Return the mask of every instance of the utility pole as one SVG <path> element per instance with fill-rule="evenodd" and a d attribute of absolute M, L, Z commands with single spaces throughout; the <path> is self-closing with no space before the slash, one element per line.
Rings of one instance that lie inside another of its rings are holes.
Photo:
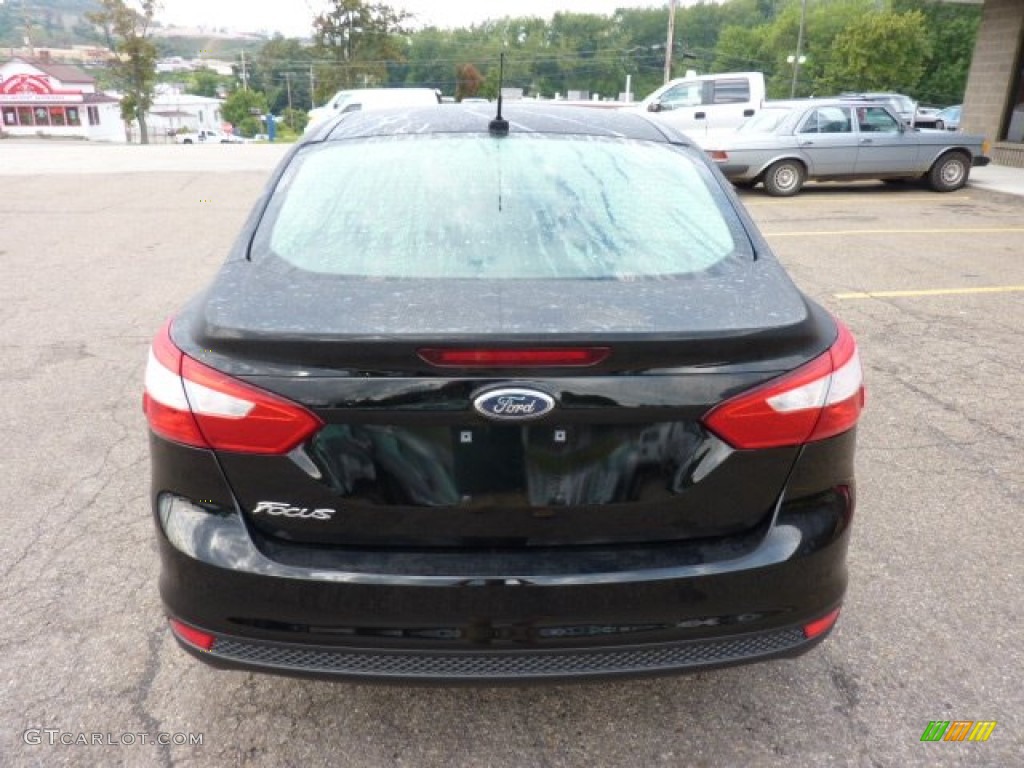
<path fill-rule="evenodd" d="M 677 0 L 671 0 L 669 11 L 669 16 L 664 71 L 664 83 L 668 83 L 671 78 L 671 68 L 674 45 L 674 35 Z"/>
<path fill-rule="evenodd" d="M 309 70 L 310 92 L 310 109 L 315 109 L 315 86 L 314 67 L 311 62 Z"/>
<path fill-rule="evenodd" d="M 248 90 L 247 83 L 247 69 L 245 56 L 245 52 L 243 49 L 241 52 L 241 66 L 242 74 L 243 90 Z"/>
<path fill-rule="evenodd" d="M 28 0 L 22 0 L 23 22 L 24 31 L 23 34 L 23 41 L 24 47 L 28 49 L 30 57 L 34 57 L 35 51 L 31 41 L 31 34 L 32 24 Z"/>
<path fill-rule="evenodd" d="M 802 50 L 806 9 L 806 0 L 801 0 L 801 10 L 798 33 L 796 52 L 793 63 L 793 75 L 790 98 L 795 98 L 797 86 L 799 70 L 802 56 Z"/>
<path fill-rule="evenodd" d="M 294 125 L 292 125 L 293 114 L 292 109 L 292 94 L 290 80 L 290 72 L 286 72 L 285 75 L 287 94 L 288 106 L 289 126 L 294 131 Z"/>

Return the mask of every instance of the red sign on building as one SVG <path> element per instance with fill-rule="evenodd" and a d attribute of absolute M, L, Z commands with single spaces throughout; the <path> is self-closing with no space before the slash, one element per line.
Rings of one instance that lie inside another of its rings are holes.
<path fill-rule="evenodd" d="M 0 82 L 0 102 L 10 102 L 29 103 L 37 101 L 52 103 L 78 103 L 83 101 L 82 93 L 78 91 L 55 90 L 44 75 L 16 74 Z"/>

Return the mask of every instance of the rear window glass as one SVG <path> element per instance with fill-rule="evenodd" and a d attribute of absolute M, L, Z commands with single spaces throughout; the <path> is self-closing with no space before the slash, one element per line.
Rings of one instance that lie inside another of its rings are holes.
<path fill-rule="evenodd" d="M 748 79 L 721 79 L 714 81 L 714 92 L 713 103 L 717 104 L 730 103 L 742 103 L 750 101 L 750 85 Z"/>
<path fill-rule="evenodd" d="M 749 258 L 749 245 L 730 205 L 707 172 L 680 149 L 661 144 L 589 137 L 545 137 L 527 134 L 498 138 L 473 134 L 439 134 L 431 137 L 399 136 L 331 142 L 302 149 L 278 184 L 252 243 L 254 260 L 269 254 L 305 271 L 366 278 L 596 279 L 625 279 L 700 273 L 733 257 Z"/>

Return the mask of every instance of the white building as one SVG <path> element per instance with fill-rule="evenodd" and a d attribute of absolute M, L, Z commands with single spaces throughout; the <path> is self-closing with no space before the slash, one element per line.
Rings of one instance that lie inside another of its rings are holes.
<path fill-rule="evenodd" d="M 96 141 L 124 142 L 125 134 L 118 100 L 96 91 L 94 79 L 77 67 L 35 59 L 16 57 L 0 64 L 0 131 L 11 136 L 49 136 L 81 138 Z"/>
<path fill-rule="evenodd" d="M 222 130 L 221 104 L 223 100 L 184 93 L 178 88 L 166 85 L 158 85 L 151 108 L 147 114 L 147 126 L 152 137 L 164 136 L 182 129 L 191 131 L 206 130 Z"/>

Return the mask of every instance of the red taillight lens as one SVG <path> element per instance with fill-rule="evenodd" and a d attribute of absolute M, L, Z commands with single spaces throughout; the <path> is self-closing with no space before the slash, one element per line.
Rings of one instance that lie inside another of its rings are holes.
<path fill-rule="evenodd" d="M 499 348 L 425 348 L 418 350 L 419 356 L 428 363 L 441 367 L 484 367 L 488 368 L 511 367 L 583 367 L 595 365 L 605 360 L 610 355 L 610 349 L 606 347 L 553 347 L 547 348 L 503 349 Z"/>
<path fill-rule="evenodd" d="M 806 639 L 810 640 L 821 635 L 833 627 L 839 616 L 841 608 L 837 608 L 817 620 L 804 624 L 802 628 Z"/>
<path fill-rule="evenodd" d="M 170 626 L 175 635 L 187 644 L 202 650 L 207 651 L 211 650 L 215 641 L 214 636 L 190 626 L 176 619 L 171 618 L 169 621 Z"/>
<path fill-rule="evenodd" d="M 707 153 L 709 157 L 713 160 L 723 162 L 728 160 L 728 156 L 727 152 L 720 150 L 708 150 Z"/>
<path fill-rule="evenodd" d="M 183 354 L 173 343 L 169 334 L 169 320 L 154 339 L 146 371 L 144 409 L 151 428 L 164 438 L 192 446 L 247 453 L 276 454 L 288 452 L 322 426 L 320 419 L 301 406 L 223 374 Z"/>
<path fill-rule="evenodd" d="M 855 425 L 864 406 L 863 377 L 855 340 L 846 327 L 837 321 L 839 333 L 836 342 L 828 351 L 809 363 L 777 380 L 725 402 L 715 408 L 705 417 L 704 422 L 709 429 L 735 448 L 752 449 L 795 445 L 829 438 L 850 429 Z"/>

